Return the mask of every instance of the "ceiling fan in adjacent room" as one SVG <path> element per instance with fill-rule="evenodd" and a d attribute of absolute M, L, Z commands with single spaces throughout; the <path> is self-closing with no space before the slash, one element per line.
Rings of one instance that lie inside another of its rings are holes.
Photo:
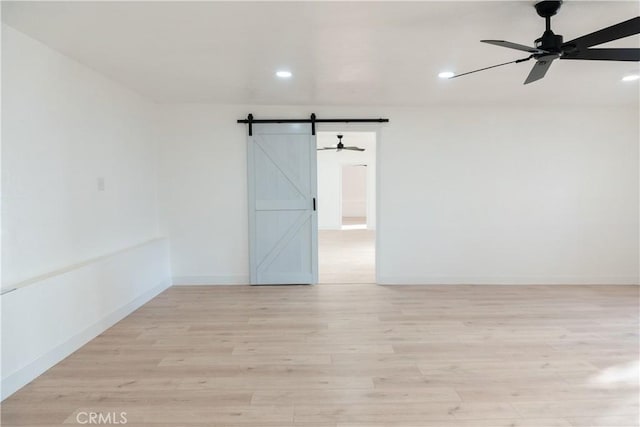
<path fill-rule="evenodd" d="M 528 84 L 543 78 L 554 60 L 558 59 L 565 60 L 597 60 L 620 61 L 640 61 L 640 48 L 593 48 L 591 47 L 640 33 L 640 16 L 628 20 L 563 43 L 563 36 L 555 34 L 551 29 L 551 17 L 557 13 L 562 3 L 562 0 L 545 0 L 534 5 L 538 14 L 546 20 L 546 29 L 542 36 L 535 41 L 535 47 L 528 46 L 501 40 L 480 40 L 486 43 L 530 53 L 529 57 L 516 60 L 460 74 L 454 75 L 448 78 L 455 78 L 504 65 L 523 62 L 533 59 L 537 61 L 523 84 Z"/>
<path fill-rule="evenodd" d="M 342 142 L 343 135 L 337 135 L 338 141 L 338 142 L 337 146 L 333 147 L 325 147 L 317 149 L 317 151 L 330 150 L 335 150 L 338 152 L 343 150 L 360 151 L 365 151 L 365 149 L 354 146 L 345 146 Z"/>

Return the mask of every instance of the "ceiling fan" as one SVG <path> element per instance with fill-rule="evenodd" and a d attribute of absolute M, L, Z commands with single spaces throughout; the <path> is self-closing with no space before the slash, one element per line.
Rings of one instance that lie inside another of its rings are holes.
<path fill-rule="evenodd" d="M 345 146 L 342 142 L 343 135 L 337 135 L 338 141 L 338 142 L 337 146 L 333 147 L 326 147 L 317 149 L 317 151 L 330 150 L 335 150 L 338 152 L 343 150 L 360 151 L 365 151 L 365 149 L 354 146 Z"/>
<path fill-rule="evenodd" d="M 546 24 L 546 29 L 542 36 L 535 40 L 535 47 L 528 46 L 501 40 L 481 40 L 481 42 L 531 53 L 529 57 L 483 68 L 449 77 L 450 79 L 509 64 L 523 62 L 533 59 L 537 60 L 524 83 L 528 84 L 543 78 L 555 59 L 586 60 L 633 61 L 640 61 L 640 48 L 601 48 L 591 49 L 591 47 L 640 33 L 640 16 L 628 20 L 577 38 L 567 42 L 563 42 L 563 36 L 555 34 L 551 29 L 551 17 L 557 13 L 562 4 L 562 0 L 545 0 L 534 5 L 539 16 L 545 18 Z"/>

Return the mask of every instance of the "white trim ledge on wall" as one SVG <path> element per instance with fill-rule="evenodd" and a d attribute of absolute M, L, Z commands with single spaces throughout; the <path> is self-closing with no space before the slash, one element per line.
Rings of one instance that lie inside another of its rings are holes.
<path fill-rule="evenodd" d="M 420 277 L 386 276 L 377 278 L 377 284 L 382 285 L 522 285 L 520 286 L 532 285 L 639 285 L 639 277 L 592 277 L 570 276 L 551 276 L 529 277 L 465 277 L 443 276 Z"/>
<path fill-rule="evenodd" d="M 120 254 L 140 248 L 155 242 L 166 240 L 165 236 L 164 237 L 156 238 L 122 249 L 103 255 L 82 261 L 72 265 L 56 270 L 25 280 L 6 286 L 2 285 L 2 291 L 4 293 L 28 286 L 35 283 L 41 282 L 49 278 L 60 275 L 83 267 Z"/>
<path fill-rule="evenodd" d="M 6 293 L 0 299 L 2 306 L 2 381 L 0 387 L 3 400 L 154 297 L 171 285 L 168 239 L 155 239 L 144 244 L 81 264 L 77 269 L 65 269 L 62 274 L 48 275 L 42 280 Z"/>
<path fill-rule="evenodd" d="M 248 275 L 237 275 L 235 276 L 179 276 L 173 277 L 173 285 L 177 286 L 200 285 L 204 286 L 209 285 L 249 285 L 250 280 Z"/>

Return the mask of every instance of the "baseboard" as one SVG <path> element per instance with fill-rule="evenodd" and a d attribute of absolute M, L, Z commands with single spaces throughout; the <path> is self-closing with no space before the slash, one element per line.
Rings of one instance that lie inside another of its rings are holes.
<path fill-rule="evenodd" d="M 173 286 L 196 285 L 245 285 L 249 284 L 250 280 L 249 276 L 238 275 L 236 276 L 179 276 L 173 277 Z"/>
<path fill-rule="evenodd" d="M 24 367 L 4 378 L 0 387 L 0 395 L 3 400 L 17 391 L 93 339 L 140 307 L 163 291 L 171 286 L 171 282 L 166 280 L 146 292 L 70 339 Z"/>
<path fill-rule="evenodd" d="M 639 285 L 639 277 L 624 276 L 614 277 L 564 276 L 541 276 L 537 277 L 533 276 L 507 277 L 466 277 L 444 276 L 409 277 L 407 276 L 377 276 L 377 283 L 383 285 L 513 285 L 517 286 L 536 285 Z"/>

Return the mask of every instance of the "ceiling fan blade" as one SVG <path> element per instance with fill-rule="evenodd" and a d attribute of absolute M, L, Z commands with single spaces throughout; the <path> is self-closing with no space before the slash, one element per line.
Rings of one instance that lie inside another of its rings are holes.
<path fill-rule="evenodd" d="M 502 40 L 481 40 L 481 42 L 490 44 L 502 47 L 514 49 L 531 53 L 537 53 L 535 54 L 545 53 L 546 51 L 533 47 L 523 45 Z"/>
<path fill-rule="evenodd" d="M 532 54 L 532 56 L 525 58 L 517 60 L 499 64 L 475 70 L 468 72 L 457 74 L 451 77 L 448 78 L 451 79 L 478 72 L 498 67 L 510 64 L 524 62 L 529 60 L 534 57 L 533 56 Z"/>
<path fill-rule="evenodd" d="M 524 83 L 525 85 L 534 82 L 543 78 L 547 72 L 550 67 L 552 63 L 559 56 L 555 55 L 548 55 L 546 56 L 540 57 L 534 65 L 532 69 Z"/>
<path fill-rule="evenodd" d="M 594 32 L 564 43 L 562 48 L 575 46 L 579 49 L 586 48 L 633 35 L 640 33 L 640 16 L 634 18 Z"/>
<path fill-rule="evenodd" d="M 317 151 L 330 150 L 335 150 L 338 148 L 334 147 L 325 147 L 323 148 L 318 148 Z"/>
<path fill-rule="evenodd" d="M 348 150 L 357 151 L 366 151 L 364 150 L 366 149 L 353 146 L 346 146 L 342 149 Z"/>
<path fill-rule="evenodd" d="M 584 50 L 566 54 L 559 59 L 589 60 L 600 60 L 623 61 L 640 61 L 640 48 L 612 48 L 610 49 L 584 49 Z"/>

